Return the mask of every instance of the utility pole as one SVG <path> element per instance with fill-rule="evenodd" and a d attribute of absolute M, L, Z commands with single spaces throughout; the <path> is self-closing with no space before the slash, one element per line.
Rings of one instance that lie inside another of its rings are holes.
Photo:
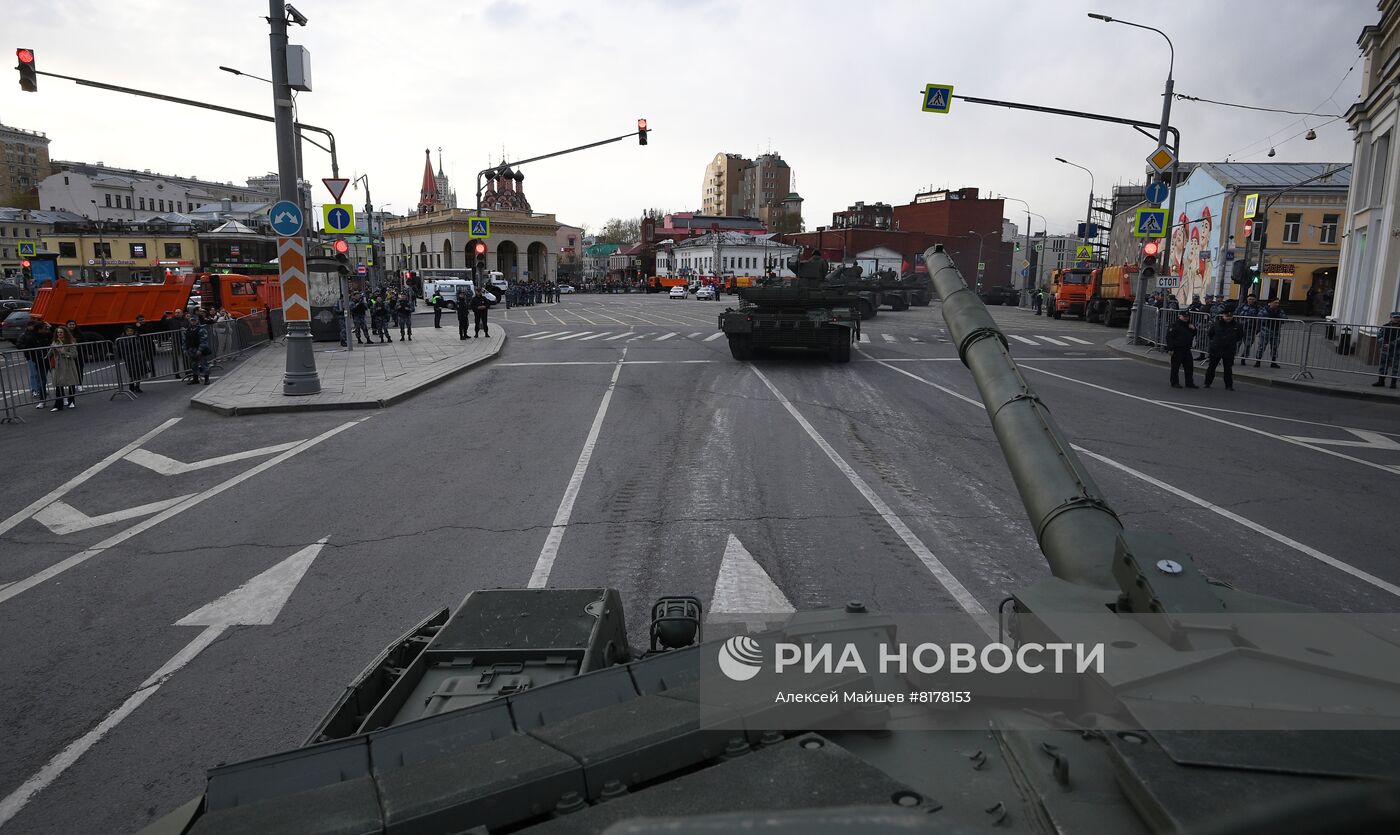
<path fill-rule="evenodd" d="M 281 0 L 269 0 L 270 44 L 280 199 L 299 206 L 298 159 L 292 100 L 288 80 L 287 47 L 288 43 L 286 11 Z M 286 361 L 283 386 L 285 395 L 308 395 L 318 393 L 322 387 L 316 369 L 310 321 L 287 322 Z M 302 254 L 303 277 L 305 281 L 305 225 L 296 235 Z"/>

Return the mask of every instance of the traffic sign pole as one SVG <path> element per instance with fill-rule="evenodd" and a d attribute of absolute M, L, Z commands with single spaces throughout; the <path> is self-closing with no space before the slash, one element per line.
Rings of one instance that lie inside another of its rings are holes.
<path fill-rule="evenodd" d="M 279 206 L 292 205 L 299 220 L 295 234 L 285 235 L 279 232 L 279 263 L 284 296 L 284 316 L 287 309 L 287 283 L 289 262 L 282 253 L 282 237 L 295 240 L 295 248 L 300 251 L 303 273 L 301 286 L 305 287 L 304 222 L 299 207 L 296 142 L 291 91 L 288 82 L 287 57 L 287 20 L 283 0 L 269 0 L 270 45 L 278 163 L 279 193 L 282 202 L 274 206 L 274 217 Z M 284 396 L 300 396 L 320 393 L 321 385 L 315 364 L 308 303 L 306 321 L 287 321 L 286 358 L 283 386 Z"/>

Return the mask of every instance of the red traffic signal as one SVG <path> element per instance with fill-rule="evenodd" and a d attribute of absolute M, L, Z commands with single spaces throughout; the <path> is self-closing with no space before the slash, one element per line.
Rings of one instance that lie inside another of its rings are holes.
<path fill-rule="evenodd" d="M 332 246 L 336 253 L 343 255 L 349 252 L 349 245 L 344 239 L 338 239 L 333 242 Z"/>
<path fill-rule="evenodd" d="M 487 250 L 487 246 L 483 241 L 478 241 L 473 244 L 473 253 L 478 257 L 486 255 Z"/>
<path fill-rule="evenodd" d="M 1246 238 L 1252 238 L 1254 230 L 1254 219 L 1244 219 L 1244 233 Z"/>
<path fill-rule="evenodd" d="M 21 268 L 27 269 L 31 267 L 31 262 L 27 259 L 21 261 Z"/>
<path fill-rule="evenodd" d="M 639 145 L 647 145 L 648 133 L 647 120 L 644 118 L 639 118 L 637 122 Z"/>
<path fill-rule="evenodd" d="M 20 48 L 15 50 L 18 62 L 17 67 L 20 74 L 19 84 L 24 92 L 37 92 L 37 72 L 35 64 L 35 55 L 32 49 Z"/>
<path fill-rule="evenodd" d="M 1154 256 L 1158 254 L 1160 245 L 1157 241 L 1148 241 L 1143 246 L 1142 251 L 1145 256 Z"/>

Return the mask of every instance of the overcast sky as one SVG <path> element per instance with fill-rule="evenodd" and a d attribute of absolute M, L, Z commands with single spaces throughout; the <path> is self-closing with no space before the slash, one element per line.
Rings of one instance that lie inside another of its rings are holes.
<path fill-rule="evenodd" d="M 1084 213 L 1089 176 L 1052 159 L 1058 155 L 1091 169 L 1100 193 L 1120 182 L 1140 182 L 1153 142 L 1127 127 L 956 102 L 948 116 L 920 112 L 924 84 L 953 83 L 956 93 L 1158 121 L 1168 44 L 1156 33 L 1088 19 L 1091 10 L 1162 29 L 1174 40 L 1176 92 L 1210 99 L 1338 115 L 1357 99 L 1363 68 L 1356 43 L 1362 27 L 1380 19 L 1373 0 L 1133 0 L 823 1 L 819 0 L 551 1 L 295 0 L 310 24 L 290 34 L 312 54 L 314 92 L 299 94 L 299 116 L 336 132 L 343 176 L 369 175 L 376 204 L 402 214 L 417 202 L 425 148 L 440 147 L 461 206 L 472 206 L 476 171 L 502 158 L 519 159 L 626 133 L 644 116 L 653 128 L 647 148 L 632 140 L 526 166 L 526 193 L 535 209 L 596 229 L 612 216 L 636 216 L 644 208 L 699 209 L 704 166 L 718 152 L 780 152 L 793 168 L 809 230 L 854 201 L 907 203 L 919 188 L 970 186 L 1023 199 L 1048 219 L 1051 234 L 1069 232 Z M 268 76 L 267 4 L 258 0 L 7 0 L 6 45 L 35 49 L 39 69 L 271 114 L 270 87 L 217 70 L 221 64 Z M 265 123 L 40 78 L 40 93 L 23 93 L 12 75 L 0 88 L 0 123 L 46 132 L 53 157 L 239 183 L 276 167 L 274 129 Z M 1262 161 L 1274 146 L 1274 161 L 1351 161 L 1353 144 L 1345 122 L 1175 101 L 1171 120 L 1182 130 L 1184 160 Z M 329 198 L 316 180 L 331 173 L 327 155 L 308 147 L 306 172 L 320 200 Z M 1008 201 L 1007 216 L 1024 226 L 1024 208 Z M 363 190 L 346 198 L 363 205 Z"/>

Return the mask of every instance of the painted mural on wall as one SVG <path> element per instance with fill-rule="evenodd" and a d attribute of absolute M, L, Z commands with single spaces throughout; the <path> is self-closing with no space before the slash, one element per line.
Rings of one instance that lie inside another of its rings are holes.
<path fill-rule="evenodd" d="M 1180 287 L 1173 291 L 1183 306 L 1189 303 L 1193 295 L 1204 296 L 1214 291 L 1214 284 L 1222 255 L 1220 220 L 1224 199 L 1224 189 L 1202 169 L 1197 169 L 1179 189 L 1177 197 L 1178 214 L 1171 233 L 1171 274 L 1181 277 Z"/>

